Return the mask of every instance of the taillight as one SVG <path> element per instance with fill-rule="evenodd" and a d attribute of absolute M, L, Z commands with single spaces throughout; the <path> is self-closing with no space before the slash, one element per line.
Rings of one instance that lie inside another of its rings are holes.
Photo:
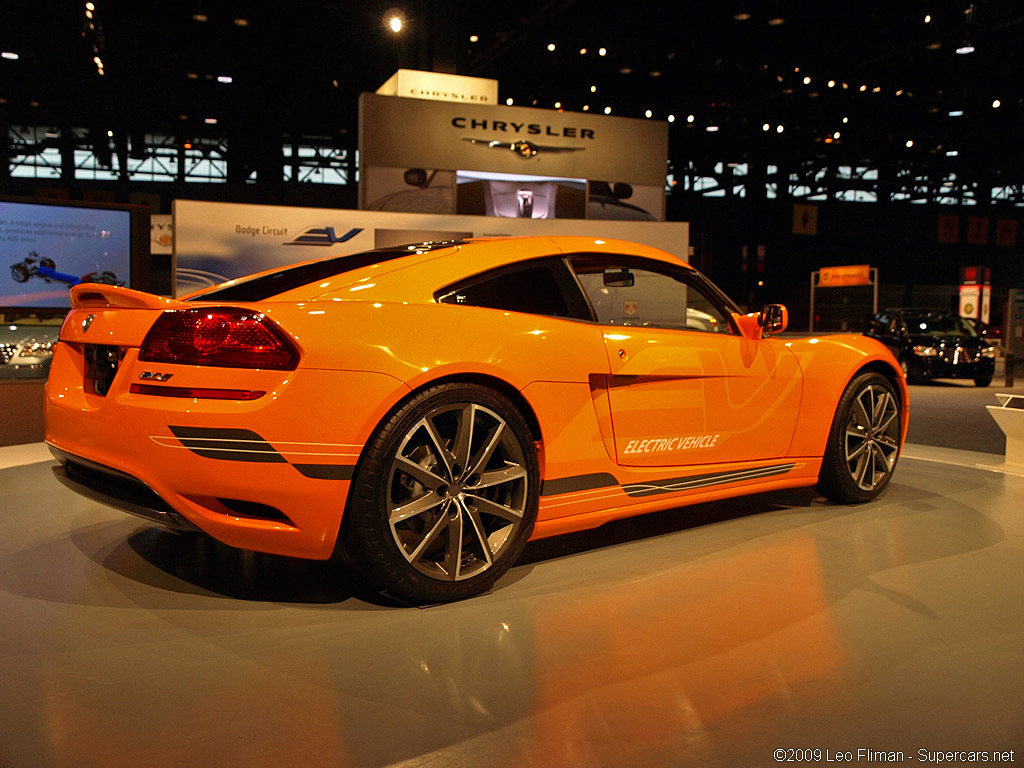
<path fill-rule="evenodd" d="M 245 309 L 229 308 L 164 310 L 143 340 L 139 359 L 146 362 L 172 363 L 241 368 L 259 368 L 279 370 L 295 370 L 300 355 L 294 344 L 275 323 L 261 313 Z"/>

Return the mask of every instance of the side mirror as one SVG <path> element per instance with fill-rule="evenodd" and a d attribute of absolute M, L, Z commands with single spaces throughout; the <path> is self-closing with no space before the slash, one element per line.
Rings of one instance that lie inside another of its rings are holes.
<path fill-rule="evenodd" d="M 784 305 L 778 304 L 770 304 L 763 307 L 758 315 L 758 325 L 761 327 L 763 334 L 777 333 L 785 330 L 788 324 L 788 310 Z"/>
<path fill-rule="evenodd" d="M 610 287 L 633 287 L 635 279 L 634 276 L 628 269 L 606 269 L 603 274 L 603 285 Z"/>
<path fill-rule="evenodd" d="M 622 182 L 616 182 L 613 186 L 613 196 L 619 200 L 623 200 L 631 198 L 633 194 L 633 189 L 630 184 Z"/>

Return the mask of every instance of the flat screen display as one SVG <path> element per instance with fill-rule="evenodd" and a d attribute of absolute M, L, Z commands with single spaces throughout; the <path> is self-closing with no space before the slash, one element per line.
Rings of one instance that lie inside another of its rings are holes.
<path fill-rule="evenodd" d="M 70 305 L 69 288 L 80 282 L 96 282 L 126 286 L 132 285 L 132 211 L 128 209 L 8 201 L 0 200 L 0 307 L 68 309 Z"/>

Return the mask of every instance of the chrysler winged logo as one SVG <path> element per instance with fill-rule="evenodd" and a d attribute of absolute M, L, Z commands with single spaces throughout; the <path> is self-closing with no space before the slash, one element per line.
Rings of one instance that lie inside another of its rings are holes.
<path fill-rule="evenodd" d="M 83 332 L 88 331 L 92 324 L 95 318 L 95 314 L 89 314 L 82 322 L 82 328 Z"/>
<path fill-rule="evenodd" d="M 462 137 L 462 140 L 476 144 L 481 144 L 491 148 L 511 150 L 518 156 L 524 159 L 529 159 L 541 152 L 550 152 L 554 153 L 569 152 L 584 150 L 586 147 L 567 147 L 539 145 L 527 140 L 520 140 L 512 142 L 506 142 L 494 140 L 479 139 L 470 137 Z"/>

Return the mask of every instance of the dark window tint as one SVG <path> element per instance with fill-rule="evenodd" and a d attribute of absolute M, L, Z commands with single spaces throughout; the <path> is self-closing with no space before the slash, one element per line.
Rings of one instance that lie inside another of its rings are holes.
<path fill-rule="evenodd" d="M 561 259 L 548 259 L 543 261 L 511 266 L 480 275 L 440 291 L 434 296 L 439 303 L 460 304 L 540 315 L 590 320 L 588 307 Z"/>
<path fill-rule="evenodd" d="M 245 302 L 260 301 L 311 283 L 325 280 L 338 275 L 375 264 L 389 261 L 437 247 L 448 247 L 456 243 L 437 243 L 375 250 L 332 258 L 285 268 L 256 278 L 248 279 L 208 291 L 189 300 L 198 301 L 224 300 Z"/>

